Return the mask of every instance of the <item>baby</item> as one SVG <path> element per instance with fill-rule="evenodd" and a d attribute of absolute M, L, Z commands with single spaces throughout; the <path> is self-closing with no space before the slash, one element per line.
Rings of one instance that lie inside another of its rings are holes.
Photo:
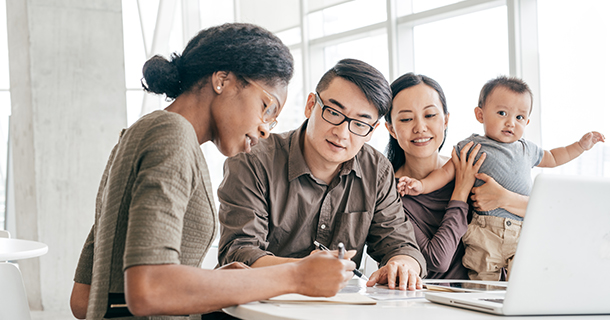
<path fill-rule="evenodd" d="M 554 167 L 567 163 L 593 147 L 598 142 L 604 142 L 604 136 L 597 132 L 586 133 L 579 141 L 565 147 L 561 147 L 546 151 L 529 141 L 522 139 L 525 127 L 528 124 L 533 102 L 532 92 L 526 83 L 516 78 L 502 76 L 487 82 L 481 90 L 478 105 L 475 109 L 476 119 L 483 124 L 485 136 L 474 134 L 456 145 L 457 155 L 467 143 L 472 141 L 475 145 L 480 144 L 481 148 L 477 157 L 484 153 L 486 157 L 479 171 L 488 175 L 506 189 L 521 195 L 529 195 L 532 186 L 531 167 Z M 463 259 L 464 266 L 469 269 L 469 277 L 474 280 L 500 280 L 501 268 L 506 268 L 509 274 L 520 232 L 523 216 L 512 213 L 502 208 L 497 208 L 490 211 L 474 211 L 472 220 L 463 239 L 466 249 Z M 397 189 L 401 194 L 417 195 L 434 191 L 444 186 L 454 179 L 455 169 L 452 161 L 448 161 L 443 167 L 434 171 L 421 181 L 401 176 Z M 482 180 L 476 180 L 475 187 L 484 184 Z"/>

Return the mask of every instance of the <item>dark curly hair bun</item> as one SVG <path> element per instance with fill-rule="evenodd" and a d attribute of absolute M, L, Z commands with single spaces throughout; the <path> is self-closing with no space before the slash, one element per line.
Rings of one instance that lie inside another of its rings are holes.
<path fill-rule="evenodd" d="M 146 91 L 158 94 L 165 94 L 168 98 L 175 99 L 181 92 L 179 68 L 176 65 L 176 60 L 178 56 L 174 54 L 172 57 L 172 62 L 159 55 L 155 55 L 144 64 L 142 72 L 143 72 L 143 78 L 142 85 L 145 91 Z"/>
<path fill-rule="evenodd" d="M 161 56 L 154 56 L 146 62 L 143 68 L 143 79 L 142 84 L 145 90 L 153 93 L 164 94 L 170 99 L 175 99 L 182 93 L 203 86 L 207 80 L 214 72 L 221 71 L 232 72 L 237 76 L 263 81 L 271 85 L 280 84 L 287 85 L 293 74 L 293 58 L 288 48 L 283 44 L 279 38 L 264 28 L 252 24 L 242 23 L 229 23 L 202 30 L 193 38 L 189 42 L 181 54 L 173 54 L 170 61 Z"/>

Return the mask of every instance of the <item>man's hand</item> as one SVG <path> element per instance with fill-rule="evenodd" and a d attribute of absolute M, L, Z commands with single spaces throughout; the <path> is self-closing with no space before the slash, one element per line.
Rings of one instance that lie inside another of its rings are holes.
<path fill-rule="evenodd" d="M 422 289 L 422 281 L 419 275 L 421 269 L 418 262 L 410 256 L 403 255 L 399 255 L 391 258 L 386 265 L 373 273 L 366 285 L 370 287 L 377 283 L 382 284 L 387 284 L 389 289 L 411 290 Z"/>

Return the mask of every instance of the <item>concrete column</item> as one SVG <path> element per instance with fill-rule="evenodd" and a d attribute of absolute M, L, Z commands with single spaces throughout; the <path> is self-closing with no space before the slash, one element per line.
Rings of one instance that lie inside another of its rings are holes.
<path fill-rule="evenodd" d="M 14 191 L 17 232 L 15 237 L 43 242 L 49 246 L 49 252 L 43 257 L 20 261 L 31 310 L 46 310 L 67 311 L 75 268 L 82 245 L 93 222 L 96 192 L 108 156 L 126 122 L 126 109 L 121 0 L 7 0 L 8 36 L 12 109 L 11 128 Z"/>

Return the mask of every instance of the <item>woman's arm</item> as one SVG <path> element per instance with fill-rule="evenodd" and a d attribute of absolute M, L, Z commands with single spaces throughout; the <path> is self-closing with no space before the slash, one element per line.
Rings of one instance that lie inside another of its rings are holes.
<path fill-rule="evenodd" d="M 268 298 L 282 294 L 294 292 L 310 296 L 334 296 L 353 275 L 352 271 L 355 267 L 355 263 L 345 259 L 340 260 L 326 252 L 318 252 L 295 263 L 288 263 L 270 267 L 235 270 L 208 270 L 180 265 L 141 265 L 128 268 L 125 272 L 125 296 L 130 312 L 137 316 L 160 315 L 178 315 L 206 313 L 230 306 Z"/>
<path fill-rule="evenodd" d="M 421 251 L 426 259 L 428 272 L 443 273 L 448 271 L 462 236 L 466 233 L 468 222 L 467 223 L 468 206 L 465 202 L 459 201 L 449 201 L 445 213 L 437 231 L 431 237 L 427 236 L 417 223 L 413 223 L 415 236 Z M 411 212 L 412 215 L 417 215 L 417 212 Z M 429 214 L 426 212 L 422 212 L 418 214 Z"/>
<path fill-rule="evenodd" d="M 485 182 L 482 186 L 472 188 L 472 193 L 471 198 L 473 201 L 473 207 L 478 211 L 489 211 L 498 208 L 503 208 L 517 216 L 524 217 L 529 199 L 530 197 L 515 193 L 506 189 L 499 184 L 491 177 L 486 174 L 478 173 L 475 177 Z"/>
<path fill-rule="evenodd" d="M 74 282 L 74 283 L 70 299 L 70 306 L 73 314 L 75 318 L 80 319 L 85 319 L 86 317 L 89 296 L 90 290 L 90 285 Z"/>

